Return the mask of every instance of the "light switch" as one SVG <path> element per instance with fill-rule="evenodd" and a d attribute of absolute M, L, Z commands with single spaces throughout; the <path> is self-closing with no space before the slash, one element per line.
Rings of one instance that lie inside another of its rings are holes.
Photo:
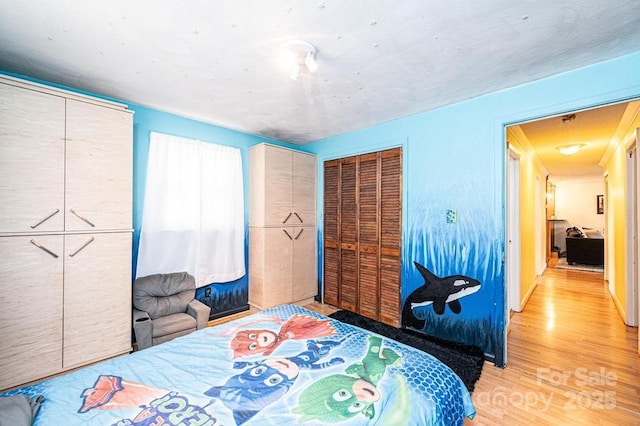
<path fill-rule="evenodd" d="M 456 223 L 457 221 L 457 214 L 456 210 L 447 210 L 446 217 L 446 222 L 449 223 Z"/>

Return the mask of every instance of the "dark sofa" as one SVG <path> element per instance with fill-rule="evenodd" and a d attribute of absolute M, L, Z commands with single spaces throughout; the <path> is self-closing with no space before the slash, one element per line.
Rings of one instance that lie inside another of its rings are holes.
<path fill-rule="evenodd" d="M 566 237 L 566 249 L 567 263 L 570 264 L 604 265 L 604 238 Z"/>

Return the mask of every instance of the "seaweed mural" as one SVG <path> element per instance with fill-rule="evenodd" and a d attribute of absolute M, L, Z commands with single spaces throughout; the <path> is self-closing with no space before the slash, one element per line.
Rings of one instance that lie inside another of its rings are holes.
<path fill-rule="evenodd" d="M 439 216 L 440 212 L 432 212 L 414 217 L 420 223 L 412 223 L 407 236 L 403 261 L 403 309 L 402 322 L 403 326 L 446 339 L 479 346 L 487 356 L 501 366 L 504 362 L 503 345 L 504 314 L 500 310 L 504 303 L 502 248 L 500 225 L 489 216 L 479 215 L 477 210 L 458 211 L 459 222 L 450 226 L 437 226 L 436 222 L 428 219 Z"/>

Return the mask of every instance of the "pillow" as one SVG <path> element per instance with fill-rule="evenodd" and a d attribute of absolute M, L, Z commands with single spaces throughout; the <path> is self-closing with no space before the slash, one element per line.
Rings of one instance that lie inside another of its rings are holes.
<path fill-rule="evenodd" d="M 604 235 L 602 231 L 598 229 L 592 228 L 584 228 L 583 230 L 586 238 L 599 239 L 603 239 Z"/>

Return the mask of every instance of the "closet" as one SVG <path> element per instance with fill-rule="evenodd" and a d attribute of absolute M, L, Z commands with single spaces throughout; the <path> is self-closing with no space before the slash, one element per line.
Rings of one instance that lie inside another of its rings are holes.
<path fill-rule="evenodd" d="M 0 77 L 0 220 L 0 375 L 0 390 L 127 352 L 131 350 L 132 114 L 125 105 L 101 100 L 9 77 Z"/>
<path fill-rule="evenodd" d="M 327 303 L 397 327 L 400 323 L 401 238 L 402 190 L 402 148 L 395 148 L 383 151 L 327 161 L 324 164 L 324 246 L 323 302 Z"/>
<path fill-rule="evenodd" d="M 284 303 L 310 303 L 317 293 L 316 181 L 316 159 L 314 155 L 266 144 L 259 144 L 249 149 L 250 172 L 249 249 L 249 305 L 260 309 Z"/>

